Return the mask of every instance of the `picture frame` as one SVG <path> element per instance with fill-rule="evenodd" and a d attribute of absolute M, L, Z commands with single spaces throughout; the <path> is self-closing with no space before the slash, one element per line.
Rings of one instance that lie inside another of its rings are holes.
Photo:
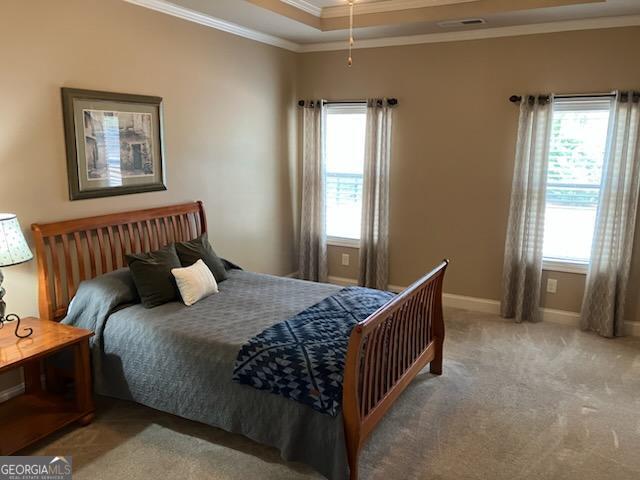
<path fill-rule="evenodd" d="M 161 97 L 67 88 L 61 88 L 62 98 L 70 201 L 166 190 L 163 124 L 163 102 Z"/>

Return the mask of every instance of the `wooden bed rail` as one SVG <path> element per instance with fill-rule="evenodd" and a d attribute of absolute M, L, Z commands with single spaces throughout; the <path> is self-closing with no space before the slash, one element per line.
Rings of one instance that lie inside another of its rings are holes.
<path fill-rule="evenodd" d="M 358 455 L 365 440 L 390 407 L 415 376 L 430 362 L 430 372 L 438 375 L 442 374 L 442 354 L 445 335 L 442 308 L 442 287 L 445 272 L 449 262 L 445 260 L 436 268 L 413 284 L 355 328 L 350 337 L 346 359 L 343 387 L 343 412 L 348 455 L 352 480 L 358 479 Z"/>

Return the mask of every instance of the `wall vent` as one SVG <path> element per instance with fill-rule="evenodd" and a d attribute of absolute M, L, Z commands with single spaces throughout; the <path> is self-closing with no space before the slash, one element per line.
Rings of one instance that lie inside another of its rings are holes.
<path fill-rule="evenodd" d="M 467 19 L 445 21 L 437 23 L 437 25 L 442 28 L 463 27 L 468 26 L 472 26 L 486 24 L 486 20 L 479 18 L 473 18 Z"/>

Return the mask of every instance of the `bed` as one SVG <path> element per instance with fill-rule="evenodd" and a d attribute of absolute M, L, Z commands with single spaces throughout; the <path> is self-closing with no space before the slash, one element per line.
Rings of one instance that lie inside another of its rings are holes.
<path fill-rule="evenodd" d="M 399 294 L 355 327 L 350 334 L 345 362 L 341 412 L 335 416 L 326 415 L 286 398 L 231 382 L 233 363 L 242 344 L 265 328 L 284 320 L 340 290 L 337 286 L 259 274 L 232 269 L 227 280 L 220 284 L 220 292 L 189 308 L 175 301 L 152 309 L 131 305 L 110 313 L 104 324 L 94 326 L 99 347 L 94 349 L 94 382 L 97 393 L 138 402 L 153 408 L 240 434 L 279 449 L 283 459 L 307 463 L 330 479 L 358 478 L 358 453 L 376 425 L 413 378 L 429 363 L 432 374 L 441 374 L 444 327 L 442 315 L 442 285 L 448 261 L 444 262 Z M 124 265 L 126 253 L 152 251 L 172 242 L 191 240 L 208 230 L 202 202 L 184 204 L 33 226 L 39 276 L 39 307 L 42 320 L 62 321 L 81 282 L 118 274 Z"/>

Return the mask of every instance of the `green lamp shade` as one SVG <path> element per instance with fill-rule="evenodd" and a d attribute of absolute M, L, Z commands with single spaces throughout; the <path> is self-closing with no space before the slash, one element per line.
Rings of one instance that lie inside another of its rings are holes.
<path fill-rule="evenodd" d="M 0 213 L 0 267 L 11 266 L 31 260 L 33 256 L 28 246 L 21 229 L 16 215 L 12 214 L 6 214 Z"/>

